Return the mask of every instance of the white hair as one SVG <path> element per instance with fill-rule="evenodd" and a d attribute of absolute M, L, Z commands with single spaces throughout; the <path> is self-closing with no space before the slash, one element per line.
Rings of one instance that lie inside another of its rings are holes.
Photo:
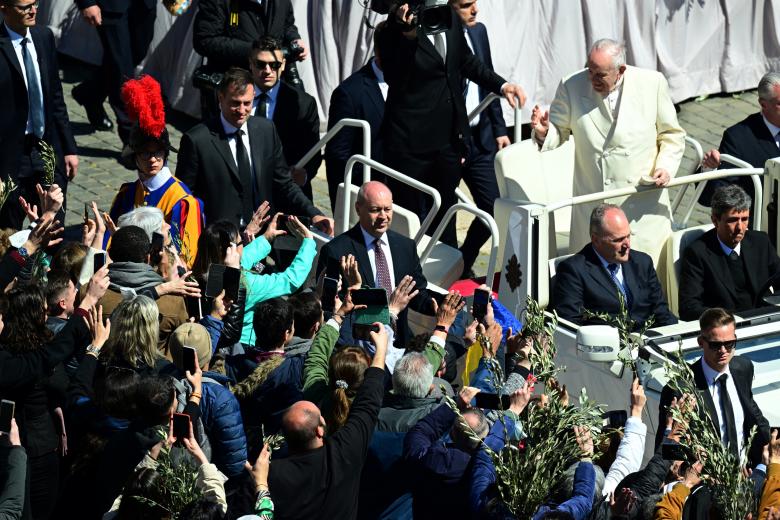
<path fill-rule="evenodd" d="M 151 242 L 154 231 L 160 233 L 164 219 L 163 212 L 158 208 L 154 206 L 142 206 L 120 216 L 116 224 L 120 228 L 132 225 L 142 228 L 146 232 Z"/>
<path fill-rule="evenodd" d="M 614 69 L 618 69 L 626 64 L 626 52 L 624 44 L 615 40 L 607 38 L 602 38 L 593 43 L 588 54 L 589 56 L 595 51 L 603 51 L 610 55 L 613 59 L 613 65 Z"/>
<path fill-rule="evenodd" d="M 433 379 L 433 369 L 430 363 L 423 354 L 416 352 L 411 352 L 404 355 L 397 361 L 392 376 L 393 392 L 401 396 L 415 398 L 422 398 L 428 395 Z"/>
<path fill-rule="evenodd" d="M 767 101 L 773 100 L 778 97 L 774 90 L 780 83 L 780 73 L 776 72 L 769 72 L 762 77 L 758 85 L 758 95 L 759 99 Z"/>

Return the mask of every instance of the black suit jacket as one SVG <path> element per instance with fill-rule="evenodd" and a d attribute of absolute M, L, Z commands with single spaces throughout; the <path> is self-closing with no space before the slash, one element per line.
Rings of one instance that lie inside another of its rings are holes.
<path fill-rule="evenodd" d="M 736 291 L 728 264 L 729 260 L 724 253 L 718 241 L 715 229 L 712 229 L 695 241 L 683 252 L 681 264 L 681 274 L 679 282 L 679 299 L 680 317 L 684 320 L 698 320 L 703 311 L 711 307 L 722 307 L 732 312 L 747 309 L 738 309 L 736 303 Z M 780 271 L 780 261 L 766 233 L 749 229 L 741 243 L 740 252 L 747 266 L 747 281 L 754 296 L 772 276 Z"/>
<path fill-rule="evenodd" d="M 496 138 L 508 135 L 501 108 L 500 100 L 493 101 L 487 109 L 482 112 L 479 122 L 472 130 L 473 142 L 483 154 L 494 154 L 497 150 Z M 478 23 L 474 26 L 466 29 L 471 40 L 475 55 L 492 70 L 494 70 L 487 31 L 483 23 Z M 485 88 L 479 85 L 479 100 L 482 101 L 491 93 Z"/>
<path fill-rule="evenodd" d="M 553 294 L 554 308 L 561 317 L 578 324 L 597 323 L 582 318 L 583 309 L 615 315 L 619 312 L 618 290 L 606 268 L 602 265 L 591 244 L 587 244 L 580 252 L 562 262 L 557 269 Z M 655 316 L 654 327 L 677 323 L 677 319 L 669 310 L 651 259 L 648 255 L 639 251 L 631 250 L 628 262 L 622 264 L 624 280 L 632 296 L 629 313 L 639 328 L 651 315 Z"/>
<path fill-rule="evenodd" d="M 433 306 L 430 298 L 434 298 L 440 303 L 444 295 L 427 289 L 427 281 L 423 273 L 416 247 L 414 241 L 391 230 L 386 233 L 391 252 L 394 277 L 397 285 L 406 274 L 412 276 L 416 284 L 414 289 L 419 290 L 419 294 L 410 302 L 409 307 L 418 312 L 429 315 L 433 315 Z M 375 275 L 372 270 L 362 232 L 359 224 L 344 233 L 336 237 L 324 246 L 320 252 L 317 268 L 317 277 L 326 268 L 329 260 L 337 260 L 346 255 L 351 254 L 357 259 L 363 284 L 375 288 Z M 405 345 L 410 336 L 407 320 L 407 313 L 405 309 L 398 317 L 396 345 Z"/>
<path fill-rule="evenodd" d="M 182 136 L 175 175 L 188 186 L 196 196 L 203 201 L 205 214 L 210 222 L 225 219 L 238 225 L 242 217 L 245 225 L 250 221 L 252 214 L 242 214 L 242 189 L 237 166 L 232 154 L 219 117 L 198 124 Z M 302 192 L 299 186 L 293 182 L 283 155 L 281 142 L 272 122 L 262 117 L 250 117 L 247 124 L 250 143 L 250 150 L 258 194 L 258 203 L 267 200 L 271 205 L 271 214 L 278 211 L 300 216 L 312 217 L 321 213 Z"/>
<path fill-rule="evenodd" d="M 0 175 L 3 179 L 16 178 L 20 163 L 28 114 L 28 100 L 26 84 L 20 64 L 4 24 L 0 23 Z M 35 26 L 29 29 L 36 51 L 41 77 L 41 84 L 44 106 L 44 140 L 53 147 L 58 158 L 58 169 L 60 174 L 65 171 L 62 156 L 77 154 L 76 143 L 71 130 L 59 75 L 55 42 L 51 30 L 43 26 Z"/>
<path fill-rule="evenodd" d="M 272 118 L 282 143 L 285 160 L 291 166 L 297 163 L 319 140 L 319 118 L 315 99 L 310 95 L 281 81 Z M 314 158 L 305 165 L 309 181 L 315 177 L 322 159 L 321 154 L 317 154 Z"/>
<path fill-rule="evenodd" d="M 720 154 L 728 154 L 743 160 L 758 168 L 763 168 L 766 161 L 780 156 L 780 152 L 773 137 L 764 122 L 760 112 L 751 115 L 725 130 L 719 148 Z M 698 202 L 708 206 L 714 191 L 720 186 L 727 184 L 737 184 L 744 188 L 750 196 L 754 197 L 754 190 L 751 178 L 747 177 L 734 177 L 708 182 Z M 733 168 L 734 166 L 728 163 L 723 163 L 721 168 Z"/>
<path fill-rule="evenodd" d="M 129 10 L 133 0 L 76 0 L 76 4 L 80 10 L 96 5 L 100 7 L 102 12 L 119 13 L 123 13 Z M 145 7 L 148 9 L 154 8 L 156 4 L 155 0 L 138 0 L 144 3 Z"/>
<path fill-rule="evenodd" d="M 385 101 L 380 90 L 377 78 L 370 62 L 346 79 L 333 92 L 330 101 L 328 123 L 329 130 L 340 120 L 346 118 L 362 119 L 369 123 L 371 130 L 371 159 L 382 162 L 380 130 L 385 108 Z M 347 161 L 354 154 L 362 153 L 362 131 L 352 127 L 345 127 L 327 144 L 325 152 L 326 171 L 332 210 L 335 206 L 338 184 L 343 181 Z M 353 180 L 357 184 L 362 184 L 361 167 L 357 165 L 353 172 Z"/>
<path fill-rule="evenodd" d="M 214 71 L 223 71 L 232 66 L 247 68 L 249 52 L 253 41 L 264 36 L 271 36 L 281 40 L 285 44 L 300 38 L 295 22 L 291 0 L 263 0 L 261 5 L 253 0 L 200 0 L 194 22 L 193 33 L 193 47 L 196 52 L 209 60 L 209 68 Z M 237 11 L 237 24 L 231 25 L 231 6 L 235 6 Z M 263 4 L 267 4 L 268 15 L 262 14 L 266 8 Z"/>
<path fill-rule="evenodd" d="M 388 17 L 388 26 L 379 41 L 383 70 L 389 89 L 382 129 L 384 149 L 403 152 L 424 153 L 439 150 L 448 145 L 460 149 L 465 138 L 470 135 L 463 93 L 463 76 L 492 92 L 498 93 L 505 80 L 496 74 L 471 52 L 467 45 L 459 18 L 452 12 L 452 27 L 445 32 L 446 42 L 446 64 L 442 59 L 427 36 L 418 29 L 416 39 L 410 40 L 404 37 L 394 16 Z"/>
<path fill-rule="evenodd" d="M 734 356 L 729 364 L 729 369 L 737 391 L 744 416 L 742 430 L 745 440 L 753 426 L 757 426 L 757 432 L 749 451 L 748 459 L 754 466 L 761 462 L 762 447 L 769 442 L 769 424 L 754 399 L 752 391 L 752 383 L 754 375 L 754 368 L 752 362 L 747 358 L 739 356 Z M 709 391 L 702 367 L 703 358 L 691 364 L 694 375 L 696 387 L 704 402 L 706 411 L 715 427 L 715 431 L 719 436 L 719 425 L 715 404 Z M 671 403 L 673 397 L 680 396 L 667 384 L 663 389 L 659 406 L 659 418 L 655 441 L 657 448 L 663 439 L 668 407 Z"/>

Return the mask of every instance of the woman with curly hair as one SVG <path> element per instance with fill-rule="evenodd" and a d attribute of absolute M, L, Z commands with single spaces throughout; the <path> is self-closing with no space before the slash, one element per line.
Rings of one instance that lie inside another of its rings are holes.
<path fill-rule="evenodd" d="M 164 370 L 172 368 L 170 363 L 158 349 L 159 329 L 159 311 L 156 302 L 147 296 L 137 295 L 120 303 L 111 315 L 111 328 L 110 335 L 105 347 L 108 360 L 107 364 L 132 369 L 142 374 L 158 373 Z"/>
<path fill-rule="evenodd" d="M 61 407 L 64 403 L 68 381 L 61 363 L 53 371 L 38 379 L 22 386 L 9 388 L 0 388 L 0 398 L 15 401 L 15 417 L 19 428 L 21 441 L 27 452 L 30 481 L 30 490 L 25 505 L 26 514 L 35 519 L 49 518 L 54 507 L 58 491 L 60 459 L 59 449 L 61 437 L 64 433 Z M 20 354 L 46 348 L 54 335 L 46 326 L 46 302 L 44 290 L 36 285 L 27 285 L 13 289 L 7 293 L 7 310 L 4 314 L 5 324 L 0 335 L 0 348 L 13 354 Z"/>

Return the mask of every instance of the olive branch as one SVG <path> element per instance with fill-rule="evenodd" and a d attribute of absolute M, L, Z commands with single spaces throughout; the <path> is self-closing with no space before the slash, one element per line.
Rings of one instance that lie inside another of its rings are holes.
<path fill-rule="evenodd" d="M 587 319 L 597 319 L 602 321 L 618 330 L 621 349 L 618 355 L 618 360 L 622 362 L 624 366 L 629 366 L 634 373 L 637 373 L 635 355 L 643 344 L 641 339 L 649 328 L 651 328 L 655 320 L 655 316 L 651 315 L 637 330 L 637 322 L 631 318 L 627 307 L 625 298 L 622 292 L 618 290 L 617 293 L 619 304 L 619 311 L 616 316 L 606 312 L 595 312 L 587 309 L 583 309 L 583 316 Z"/>
<path fill-rule="evenodd" d="M 52 185 L 54 182 L 54 176 L 56 165 L 56 155 L 52 146 L 44 140 L 40 140 L 38 143 L 39 150 L 43 164 L 43 184 L 48 185 Z"/>
<path fill-rule="evenodd" d="M 554 339 L 554 334 L 557 327 L 558 319 L 557 313 L 553 311 L 552 318 L 548 318 L 538 302 L 529 295 L 526 300 L 526 306 L 522 313 L 523 328 L 521 333 L 524 338 L 532 339 L 533 345 L 529 357 L 533 373 L 537 380 L 545 382 L 551 378 L 556 378 L 558 373 L 565 370 L 565 366 L 557 367 L 554 360 L 557 350 Z"/>
<path fill-rule="evenodd" d="M 495 468 L 497 485 L 502 503 L 518 518 L 531 518 L 550 495 L 550 482 L 559 482 L 565 470 L 582 455 L 573 433 L 574 426 L 587 426 L 594 435 L 594 445 L 599 445 L 602 435 L 597 433 L 602 423 L 603 407 L 590 400 L 583 387 L 578 400 L 579 407 L 565 404 L 562 392 L 552 391 L 545 401 L 531 400 L 523 414 L 523 431 L 526 437 L 520 445 L 508 441 L 503 449 L 497 452 L 491 449 L 468 425 L 454 400 L 446 395 L 443 401 L 453 410 L 467 438 L 485 450 L 491 458 Z M 493 358 L 487 358 L 486 362 L 492 383 L 498 394 L 503 394 L 505 385 L 504 375 L 499 363 Z M 499 418 L 504 428 L 504 438 L 508 440 L 507 412 L 499 409 Z M 477 336 L 484 346 L 491 352 L 489 338 Z M 551 361 L 555 354 L 554 348 L 549 355 Z M 553 365 L 552 372 L 557 373 L 558 369 Z"/>
<path fill-rule="evenodd" d="M 10 195 L 18 186 L 10 178 L 4 181 L 0 180 L 0 207 L 1 209 Z"/>

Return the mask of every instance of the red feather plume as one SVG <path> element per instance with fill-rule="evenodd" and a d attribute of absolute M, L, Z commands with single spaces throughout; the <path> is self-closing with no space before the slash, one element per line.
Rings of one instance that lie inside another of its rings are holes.
<path fill-rule="evenodd" d="M 155 79 L 148 75 L 144 75 L 139 78 L 129 80 L 122 85 L 121 94 L 129 118 L 137 121 L 142 131 L 148 135 L 159 138 L 165 128 L 165 114 L 160 85 Z"/>

